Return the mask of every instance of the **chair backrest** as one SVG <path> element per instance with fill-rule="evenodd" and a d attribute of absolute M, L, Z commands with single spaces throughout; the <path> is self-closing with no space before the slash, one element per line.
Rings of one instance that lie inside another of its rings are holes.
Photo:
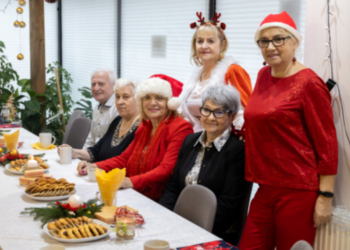
<path fill-rule="evenodd" d="M 246 220 L 248 212 L 249 205 L 250 199 L 253 183 L 249 183 L 248 185 L 247 191 L 241 205 L 238 216 L 237 215 L 237 220 L 231 227 L 228 231 L 230 232 L 230 241 L 228 241 L 234 245 L 238 246 L 242 235 Z"/>
<path fill-rule="evenodd" d="M 67 138 L 68 136 L 66 143 L 67 144 L 74 148 L 78 149 L 82 149 L 88 135 L 91 129 L 91 125 L 92 121 L 88 118 L 84 117 L 79 117 L 74 120 L 70 129 L 69 133 L 67 133 Z"/>
<path fill-rule="evenodd" d="M 215 194 L 209 189 L 201 185 L 189 185 L 182 191 L 175 205 L 174 212 L 206 230 L 211 232 L 213 227 L 217 206 L 217 200 Z"/>
<path fill-rule="evenodd" d="M 307 242 L 303 240 L 301 240 L 297 242 L 292 246 L 291 250 L 313 250 L 313 247 Z"/>
<path fill-rule="evenodd" d="M 70 117 L 66 127 L 65 133 L 62 141 L 62 144 L 66 144 L 67 143 L 68 135 L 70 132 L 71 127 L 76 118 L 81 117 L 85 117 L 84 113 L 80 110 L 74 110 Z"/>

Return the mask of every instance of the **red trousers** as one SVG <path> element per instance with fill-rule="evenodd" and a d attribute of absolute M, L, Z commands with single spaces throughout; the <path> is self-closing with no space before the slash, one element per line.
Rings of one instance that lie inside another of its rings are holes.
<path fill-rule="evenodd" d="M 252 201 L 240 244 L 239 245 L 239 250 L 274 250 L 276 246 L 278 250 L 290 250 L 294 243 L 300 240 L 304 240 L 312 245 L 315 237 L 316 229 L 314 225 L 313 217 L 316 200 L 318 196 L 317 191 L 302 190 L 296 189 L 267 186 L 261 185 Z"/>

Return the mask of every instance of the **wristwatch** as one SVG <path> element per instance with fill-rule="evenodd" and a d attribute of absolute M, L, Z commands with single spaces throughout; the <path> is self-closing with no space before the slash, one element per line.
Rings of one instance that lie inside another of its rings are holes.
<path fill-rule="evenodd" d="M 319 195 L 320 195 L 330 198 L 331 198 L 335 195 L 331 192 L 323 191 L 321 191 L 319 189 L 318 194 Z"/>

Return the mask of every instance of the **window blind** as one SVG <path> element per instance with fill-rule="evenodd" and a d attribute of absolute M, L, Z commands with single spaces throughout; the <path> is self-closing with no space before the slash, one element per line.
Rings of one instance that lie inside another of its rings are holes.
<path fill-rule="evenodd" d="M 109 68 L 115 71 L 117 67 L 116 62 L 116 29 L 117 25 L 116 20 L 117 6 L 116 1 L 112 0 L 95 1 L 93 0 L 62 0 L 62 49 L 63 67 L 70 73 L 73 80 L 72 89 L 72 97 L 75 102 L 83 98 L 78 89 L 85 86 L 90 88 L 91 73 L 98 68 Z M 93 105 L 98 104 L 93 100 Z"/>
<path fill-rule="evenodd" d="M 174 1 L 168 0 L 154 0 L 150 1 L 136 0 L 122 1 L 122 33 L 121 44 L 122 48 L 121 55 L 121 76 L 142 80 L 149 78 L 152 74 L 166 74 L 175 78 L 186 84 L 192 73 L 195 66 L 190 63 L 191 38 L 195 31 L 190 28 L 190 23 L 197 21 L 196 11 L 201 11 L 206 18 L 208 18 L 209 5 L 207 0 L 193 0 L 189 1 L 183 0 Z M 154 49 L 157 49 L 157 44 L 160 44 L 161 57 L 158 51 L 152 51 L 152 41 L 158 41 L 160 36 L 162 38 L 160 42 L 153 42 Z"/>
<path fill-rule="evenodd" d="M 267 0 L 263 1 L 257 0 L 247 0 L 243 1 L 239 0 L 217 0 L 216 11 L 222 14 L 221 21 L 225 22 L 227 26 L 225 32 L 229 42 L 229 48 L 226 54 L 233 56 L 238 62 L 249 74 L 251 78 L 254 87 L 257 75 L 262 66 L 264 60 L 258 47 L 254 41 L 254 36 L 257 29 L 264 18 L 269 14 L 277 14 L 285 10 L 290 14 L 295 21 L 298 30 L 304 37 L 305 25 L 305 8 L 306 0 Z M 296 54 L 297 60 L 303 62 L 303 53 L 304 43 L 303 40 Z"/>

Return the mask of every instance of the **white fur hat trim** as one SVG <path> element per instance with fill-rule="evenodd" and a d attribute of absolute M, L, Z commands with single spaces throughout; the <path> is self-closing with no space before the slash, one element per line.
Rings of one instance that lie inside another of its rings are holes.
<path fill-rule="evenodd" d="M 135 99 L 140 103 L 141 99 L 148 94 L 157 94 L 169 99 L 168 100 L 167 105 L 170 110 L 175 110 L 179 107 L 180 107 L 181 103 L 180 99 L 176 97 L 173 97 L 172 89 L 170 83 L 167 81 L 163 80 L 159 78 L 150 78 L 141 83 L 137 86 L 136 91 Z"/>
<path fill-rule="evenodd" d="M 178 97 L 173 97 L 169 99 L 167 103 L 168 108 L 171 110 L 177 110 L 181 105 L 181 99 Z"/>

